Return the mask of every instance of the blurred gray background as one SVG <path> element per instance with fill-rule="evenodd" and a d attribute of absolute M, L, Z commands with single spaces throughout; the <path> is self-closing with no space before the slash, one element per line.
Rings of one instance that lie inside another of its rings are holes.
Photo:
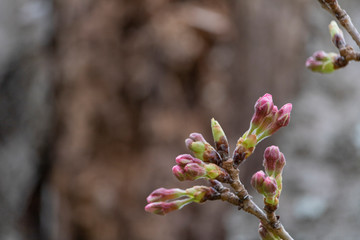
<path fill-rule="evenodd" d="M 360 226 L 360 189 L 357 185 L 360 179 L 360 111 L 357 104 L 360 100 L 360 65 L 354 62 L 330 75 L 315 74 L 305 69 L 304 62 L 316 50 L 334 51 L 327 28 L 332 18 L 315 0 L 271 0 L 233 1 L 117 0 L 98 1 L 86 0 L 1 0 L 0 5 L 0 239 L 9 240 L 35 239 L 42 240 L 78 240 L 153 239 L 180 240 L 207 239 L 248 240 L 259 239 L 257 232 L 258 220 L 222 202 L 210 202 L 200 205 L 194 204 L 164 217 L 148 214 L 144 210 L 146 196 L 154 189 L 160 187 L 188 187 L 195 183 L 180 183 L 172 176 L 171 168 L 177 155 L 186 152 L 183 140 L 192 132 L 200 132 L 211 141 L 210 119 L 214 117 L 220 122 L 233 146 L 240 135 L 247 130 L 257 98 L 267 92 L 272 94 L 276 105 L 281 106 L 288 102 L 294 103 L 290 125 L 259 145 L 254 155 L 243 164 L 241 170 L 241 178 L 261 206 L 262 199 L 249 188 L 249 180 L 254 172 L 261 169 L 263 149 L 276 143 L 287 158 L 287 163 L 284 174 L 284 186 L 278 213 L 283 224 L 295 239 L 357 240 Z M 339 1 L 348 12 L 356 26 L 360 26 L 360 3 L 354 0 Z M 349 44 L 355 45 L 345 32 Z"/>

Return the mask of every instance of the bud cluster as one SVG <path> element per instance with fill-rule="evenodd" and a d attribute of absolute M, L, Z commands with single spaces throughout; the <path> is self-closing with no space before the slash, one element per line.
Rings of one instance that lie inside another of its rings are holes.
<path fill-rule="evenodd" d="M 323 51 L 316 51 L 312 56 L 307 59 L 305 64 L 307 68 L 315 72 L 324 73 L 330 73 L 339 68 L 344 67 L 348 64 L 349 58 L 344 56 L 345 52 L 348 51 L 345 39 L 342 30 L 340 29 L 335 21 L 331 21 L 329 25 L 329 30 L 332 42 L 339 50 L 341 54 L 333 53 L 334 52 L 326 53 Z"/>
<path fill-rule="evenodd" d="M 267 203 L 273 205 L 277 205 L 277 201 L 276 197 L 277 193 L 278 190 L 276 181 L 273 177 L 269 176 L 265 176 L 267 175 L 262 171 L 258 171 L 252 176 L 251 183 L 251 184 L 255 190 L 256 189 L 260 194 L 264 195 L 265 201 Z"/>
<path fill-rule="evenodd" d="M 265 149 L 263 165 L 265 169 L 266 175 L 263 171 L 259 171 L 253 175 L 251 180 L 251 184 L 260 194 L 264 195 L 265 201 L 268 204 L 277 206 L 282 189 L 282 172 L 284 167 L 286 163 L 284 155 L 280 151 L 277 146 L 271 146 Z"/>
<path fill-rule="evenodd" d="M 254 151 L 255 147 L 259 142 L 275 133 L 277 131 L 282 127 L 287 126 L 290 120 L 290 116 L 292 108 L 292 104 L 288 103 L 283 106 L 279 109 L 273 102 L 272 96 L 268 93 L 258 99 L 254 107 L 255 111 L 251 121 L 249 130 L 238 140 L 233 156 L 235 162 L 239 164 L 250 155 Z"/>
<path fill-rule="evenodd" d="M 181 181 L 188 180 L 193 181 L 200 178 L 216 179 L 222 182 L 229 182 L 231 178 L 227 172 L 223 169 L 215 164 L 211 163 L 206 163 L 201 160 L 194 157 L 188 154 L 182 154 L 177 157 L 176 160 L 177 165 L 174 166 L 172 170 L 174 175 Z"/>
<path fill-rule="evenodd" d="M 209 144 L 200 133 L 192 133 L 185 141 L 186 147 L 192 152 L 193 156 L 189 154 L 183 154 L 176 157 L 176 164 L 172 169 L 173 173 L 178 180 L 183 181 L 188 180 L 193 181 L 202 178 L 209 180 L 213 187 L 201 186 L 196 186 L 184 190 L 177 188 L 168 189 L 160 188 L 152 192 L 147 198 L 148 203 L 145 207 L 145 211 L 160 215 L 164 215 L 168 213 L 180 209 L 191 202 L 201 203 L 207 200 L 215 200 L 220 199 L 228 202 L 245 209 L 247 203 L 257 207 L 252 201 L 239 178 L 239 171 L 237 168 L 242 162 L 252 154 L 257 144 L 264 139 L 270 136 L 283 127 L 289 124 L 292 107 L 290 103 L 286 104 L 279 109 L 273 102 L 271 94 L 266 94 L 259 98 L 254 106 L 255 112 L 251 120 L 250 127 L 242 136 L 238 141 L 232 157 L 228 155 L 230 151 L 228 141 L 223 130 L 220 125 L 215 119 L 211 119 L 211 125 L 214 142 L 214 147 Z M 282 172 L 285 165 L 285 160 L 284 156 L 276 146 L 270 146 L 265 150 L 263 164 L 265 171 L 258 171 L 252 176 L 251 184 L 264 198 L 266 217 L 266 222 L 260 217 L 263 222 L 259 224 L 259 234 L 262 240 L 268 240 L 273 239 L 278 240 L 283 239 L 280 234 L 277 234 L 280 228 L 273 231 L 279 225 L 274 211 L 277 209 L 282 188 Z M 326 58 L 325 53 L 321 52 L 316 55 L 316 59 L 321 59 Z M 228 183 L 233 188 L 234 192 L 227 188 L 220 183 Z"/>
<path fill-rule="evenodd" d="M 323 51 L 316 51 L 312 56 L 307 59 L 305 64 L 307 68 L 315 72 L 324 73 L 329 73 L 333 72 L 336 68 L 336 64 L 337 62 L 341 57 L 339 54 L 331 52 L 327 53 Z"/>
<path fill-rule="evenodd" d="M 229 145 L 225 134 L 219 123 L 215 119 L 211 119 L 211 125 L 213 137 L 215 145 L 215 148 L 208 143 L 200 133 L 191 133 L 189 137 L 185 140 L 185 144 L 188 149 L 192 152 L 195 157 L 207 163 L 212 163 L 221 166 L 222 162 L 229 158 Z"/>
<path fill-rule="evenodd" d="M 170 212 L 180 209 L 186 205 L 192 202 L 200 203 L 212 198 L 218 195 L 217 191 L 211 187 L 201 186 L 196 186 L 184 190 L 177 188 L 170 189 L 160 188 L 153 191 L 147 198 L 148 203 L 145 207 L 145 211 L 156 214 L 160 215 L 164 215 Z"/>

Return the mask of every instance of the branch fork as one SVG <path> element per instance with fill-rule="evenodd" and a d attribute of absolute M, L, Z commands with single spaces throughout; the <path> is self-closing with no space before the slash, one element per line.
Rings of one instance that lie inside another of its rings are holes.
<path fill-rule="evenodd" d="M 196 186 L 184 190 L 175 188 L 171 189 L 160 188 L 151 193 L 147 199 L 148 203 L 145 208 L 146 211 L 160 215 L 164 215 L 172 211 L 180 209 L 191 202 L 202 203 L 209 200 L 221 200 L 227 202 L 252 215 L 259 219 L 259 234 L 262 240 L 273 239 L 293 240 L 293 239 L 285 230 L 275 213 L 279 205 L 279 200 L 282 189 L 282 171 L 285 165 L 285 158 L 277 146 L 268 147 L 265 151 L 263 164 L 266 172 L 260 171 L 254 174 L 251 184 L 258 192 L 264 196 L 264 211 L 259 207 L 252 199 L 239 176 L 241 164 L 253 153 L 257 144 L 274 133 L 281 128 L 288 125 L 292 108 L 292 104 L 286 104 L 279 109 L 274 105 L 270 94 L 266 94 L 258 99 L 254 107 L 255 111 L 248 130 L 238 140 L 232 156 L 229 155 L 229 145 L 225 134 L 217 120 L 212 119 L 211 124 L 215 148 L 208 143 L 200 133 L 192 133 L 185 141 L 186 146 L 194 155 L 185 154 L 179 155 L 176 159 L 176 164 L 172 169 L 176 178 L 181 181 L 189 180 L 194 181 L 200 178 L 204 178 L 208 180 L 211 186 Z M 227 183 L 229 187 L 222 185 Z"/>
<path fill-rule="evenodd" d="M 346 43 L 343 34 L 341 30 L 337 25 L 335 21 L 332 21 L 329 26 L 330 33 L 332 41 L 338 50 L 339 54 L 333 53 L 327 53 L 320 51 L 315 52 L 312 56 L 307 59 L 306 63 L 306 67 L 315 72 L 326 73 L 330 73 L 337 69 L 347 66 L 350 61 L 360 61 L 360 52 L 356 50 L 350 45 Z M 352 22 L 350 16 L 339 5 L 337 0 L 318 0 L 322 7 L 335 17 L 338 21 L 349 34 L 356 43 L 360 49 L 360 35 L 358 31 Z"/>

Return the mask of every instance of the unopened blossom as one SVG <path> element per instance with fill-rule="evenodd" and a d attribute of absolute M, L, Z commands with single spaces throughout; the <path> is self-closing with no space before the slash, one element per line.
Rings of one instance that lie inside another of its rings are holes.
<path fill-rule="evenodd" d="M 185 144 L 188 149 L 192 151 L 195 157 L 205 162 L 209 162 L 213 163 L 218 164 L 221 162 L 221 158 L 219 154 L 204 138 L 200 133 L 193 133 L 185 140 Z"/>

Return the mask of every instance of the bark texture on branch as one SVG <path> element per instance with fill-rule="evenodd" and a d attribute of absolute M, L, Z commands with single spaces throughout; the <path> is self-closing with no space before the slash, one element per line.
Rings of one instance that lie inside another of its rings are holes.
<path fill-rule="evenodd" d="M 324 9 L 325 9 L 333 15 L 346 30 L 350 35 L 356 43 L 359 48 L 360 48 L 360 35 L 357 29 L 353 24 L 350 17 L 345 10 L 341 8 L 337 0 L 319 0 L 320 3 Z"/>

